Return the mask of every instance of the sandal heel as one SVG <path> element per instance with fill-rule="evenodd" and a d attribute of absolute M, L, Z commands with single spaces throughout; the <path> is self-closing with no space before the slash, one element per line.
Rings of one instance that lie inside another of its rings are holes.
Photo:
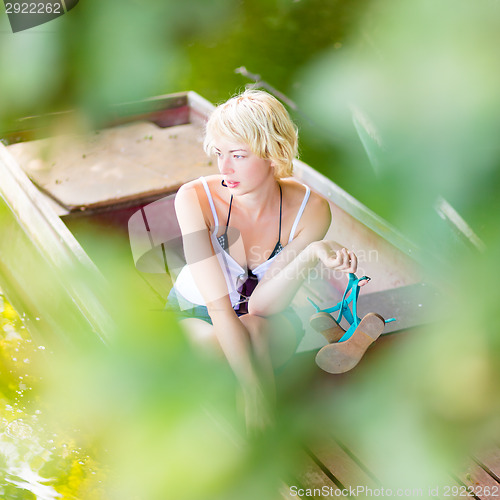
<path fill-rule="evenodd" d="M 345 330 L 339 325 L 331 315 L 325 312 L 320 312 L 311 316 L 309 321 L 312 328 L 323 335 L 328 342 L 331 343 L 336 342 L 345 334 Z"/>
<path fill-rule="evenodd" d="M 316 354 L 316 364 L 323 370 L 329 373 L 336 374 L 344 373 L 355 367 L 359 362 L 368 348 L 382 333 L 385 325 L 384 319 L 379 315 L 375 313 L 368 313 L 361 321 L 351 336 L 346 341 L 325 346 Z"/>

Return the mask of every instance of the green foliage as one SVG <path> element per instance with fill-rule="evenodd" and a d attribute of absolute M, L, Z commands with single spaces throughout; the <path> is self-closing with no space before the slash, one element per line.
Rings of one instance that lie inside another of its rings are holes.
<path fill-rule="evenodd" d="M 251 2 L 159 1 L 153 2 L 84 0 L 67 15 L 26 35 L 3 36 L 0 46 L 0 125 L 10 131 L 16 117 L 76 107 L 85 128 L 100 123 L 109 104 L 192 88 L 215 102 L 226 98 L 246 82 L 233 70 L 243 64 L 274 86 L 294 96 L 312 123 L 298 115 L 306 142 L 302 148 L 304 159 L 330 176 L 414 239 L 425 252 L 424 273 L 442 289 L 442 323 L 412 332 L 377 356 L 370 356 L 341 382 L 317 381 L 312 358 L 300 369 L 285 370 L 278 378 L 277 425 L 261 437 L 246 438 L 234 399 L 236 385 L 227 366 L 209 361 L 188 346 L 173 318 L 153 308 L 135 279 L 122 271 L 132 266 L 126 242 L 97 233 L 86 249 L 107 273 L 112 285 L 106 309 L 114 319 L 114 340 L 109 348 L 53 355 L 33 344 L 12 308 L 2 300 L 0 354 L 2 419 L 0 423 L 0 498 L 35 499 L 26 480 L 20 486 L 4 481 L 20 463 L 28 463 L 48 498 L 56 492 L 68 499 L 218 499 L 275 498 L 279 480 L 300 471 L 301 443 L 319 441 L 330 431 L 356 445 L 386 484 L 434 483 L 467 451 L 498 436 L 500 344 L 496 324 L 499 295 L 493 273 L 500 247 L 497 225 L 500 159 L 496 142 L 500 115 L 498 53 L 500 18 L 496 1 L 340 2 L 301 1 Z M 447 198 L 483 239 L 487 249 L 482 254 L 451 242 L 433 208 L 438 194 Z M 353 108 L 364 115 L 376 168 L 372 171 L 352 121 Z M 4 15 L 0 29 L 8 30 Z"/>
<path fill-rule="evenodd" d="M 317 122 L 331 129 L 333 140 L 342 151 L 346 169 L 342 181 L 377 212 L 394 223 L 422 248 L 425 277 L 441 289 L 442 296 L 434 306 L 444 320 L 413 334 L 400 351 L 391 350 L 377 364 L 365 365 L 354 382 L 360 391 L 354 396 L 349 390 L 335 396 L 335 405 L 342 408 L 340 418 L 348 436 L 354 427 L 365 456 L 378 457 L 381 479 L 409 484 L 419 476 L 422 485 L 444 467 L 452 468 L 467 449 L 476 448 L 498 438 L 499 382 L 499 347 L 496 323 L 499 295 L 494 276 L 499 248 L 497 216 L 500 208 L 498 199 L 499 159 L 497 140 L 500 111 L 499 95 L 500 73 L 495 49 L 500 31 L 500 12 L 496 1 L 422 2 L 373 2 L 351 37 L 348 50 L 339 53 L 332 49 L 307 66 L 302 75 L 308 79 L 299 100 Z M 452 237 L 452 232 L 434 210 L 439 196 L 446 198 L 481 237 L 486 249 L 479 250 Z M 359 129 L 377 175 L 353 176 L 360 158 Z M 362 127 L 353 128 L 353 113 Z M 377 450 L 383 447 L 388 451 L 382 455 Z"/>

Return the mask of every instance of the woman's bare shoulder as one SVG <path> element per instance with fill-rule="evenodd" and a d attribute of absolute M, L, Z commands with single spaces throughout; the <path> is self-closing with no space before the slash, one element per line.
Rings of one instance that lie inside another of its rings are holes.
<path fill-rule="evenodd" d="M 200 179 L 195 179 L 184 184 L 180 186 L 176 193 L 175 198 L 175 203 L 176 207 L 181 207 L 186 204 L 191 203 L 195 197 L 197 197 L 199 190 L 202 185 Z"/>
<path fill-rule="evenodd" d="M 325 234 L 331 222 L 331 212 L 329 202 L 323 197 L 317 193 L 311 191 L 310 196 L 304 211 L 303 217 L 303 221 L 305 224 L 314 223 L 316 226 L 324 228 Z"/>
<path fill-rule="evenodd" d="M 299 223 L 297 235 L 304 229 L 315 234 L 316 236 L 326 234 L 331 222 L 331 214 L 329 202 L 323 197 L 317 193 L 311 190 L 310 195 Z M 291 194 L 293 204 L 298 207 L 300 206 L 306 193 L 306 187 L 302 184 L 292 178 L 283 181 Z"/>
<path fill-rule="evenodd" d="M 211 214 L 208 199 L 204 190 L 204 187 L 200 179 L 195 179 L 182 185 L 177 192 L 175 198 L 175 207 L 177 218 L 182 227 L 183 223 L 189 226 L 194 223 L 196 225 L 201 225 L 201 221 L 207 227 L 213 226 L 213 221 L 209 214 Z"/>
<path fill-rule="evenodd" d="M 291 201 L 300 205 L 304 198 L 307 189 L 305 185 L 292 178 L 280 179 L 280 182 L 287 187 Z M 305 209 L 310 212 L 318 212 L 328 214 L 330 211 L 328 201 L 323 197 L 317 193 L 311 190 L 309 198 Z"/>

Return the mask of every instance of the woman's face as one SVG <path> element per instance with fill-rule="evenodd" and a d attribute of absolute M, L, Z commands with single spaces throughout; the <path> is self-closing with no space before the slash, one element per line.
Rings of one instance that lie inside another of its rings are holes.
<path fill-rule="evenodd" d="M 218 167 L 229 189 L 236 194 L 243 194 L 253 190 L 262 185 L 262 183 L 274 178 L 270 160 L 261 158 L 254 154 L 248 145 L 229 139 L 222 137 L 217 137 L 214 142 L 214 148 L 218 163 Z"/>

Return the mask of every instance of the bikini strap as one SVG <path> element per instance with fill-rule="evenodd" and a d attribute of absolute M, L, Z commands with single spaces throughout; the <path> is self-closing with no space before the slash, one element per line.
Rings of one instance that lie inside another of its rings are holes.
<path fill-rule="evenodd" d="M 289 243 L 292 241 L 297 227 L 306 205 L 310 196 L 311 191 L 309 187 L 305 185 L 306 191 L 301 205 L 298 212 L 290 233 L 290 236 L 288 242 Z"/>
<path fill-rule="evenodd" d="M 219 226 L 219 223 L 217 214 L 211 193 L 208 186 L 206 179 L 203 177 L 198 178 L 200 179 L 202 183 L 206 193 L 210 206 L 214 220 L 214 224 L 216 228 Z"/>
<path fill-rule="evenodd" d="M 232 204 L 233 200 L 233 195 L 231 194 L 230 202 L 229 207 L 227 219 L 225 229 L 225 233 L 218 237 L 217 238 L 222 248 L 226 251 L 228 251 L 229 247 L 228 239 L 227 234 L 228 230 L 231 211 Z"/>
<path fill-rule="evenodd" d="M 281 186 L 278 181 L 278 185 L 280 190 L 280 212 L 279 227 L 279 231 L 278 244 L 280 244 L 281 238 L 282 219 L 282 190 Z"/>
<path fill-rule="evenodd" d="M 225 232 L 226 234 L 228 229 L 230 218 L 232 205 L 233 199 L 233 195 L 231 194 L 229 207 L 228 212 L 228 214 L 226 224 L 226 228 Z"/>

